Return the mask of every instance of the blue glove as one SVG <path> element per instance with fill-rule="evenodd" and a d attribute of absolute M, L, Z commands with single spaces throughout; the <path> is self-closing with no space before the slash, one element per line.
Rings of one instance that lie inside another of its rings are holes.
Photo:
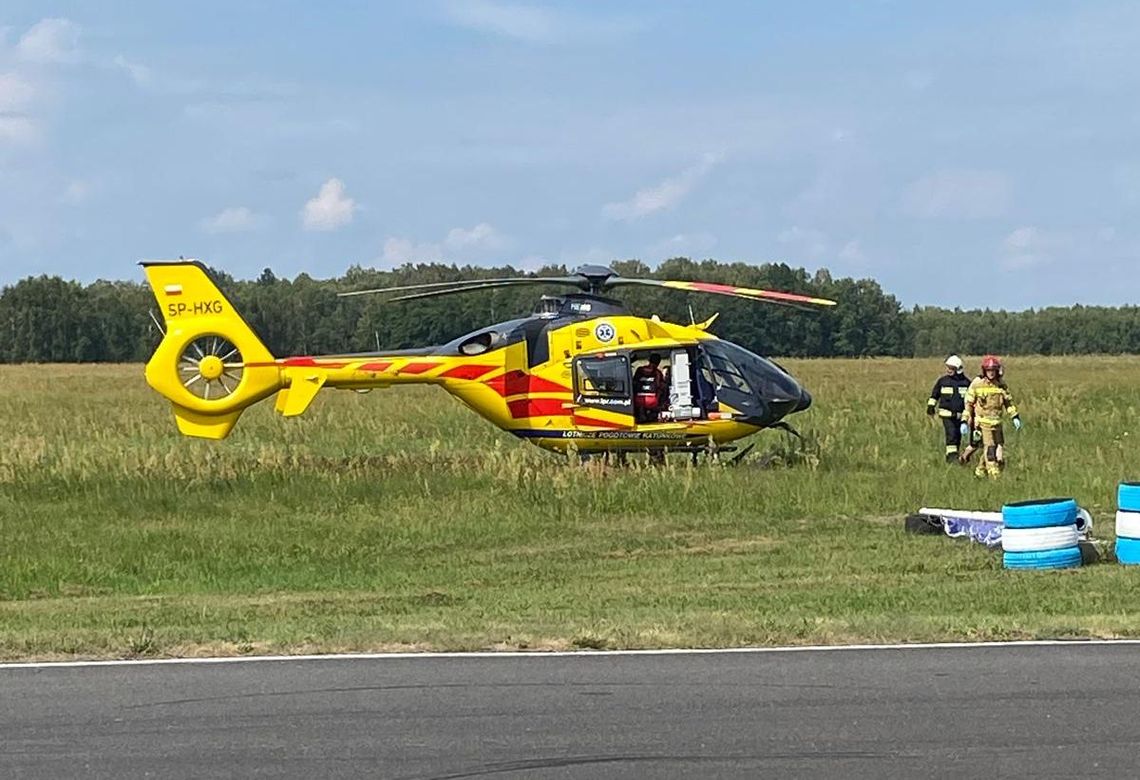
<path fill-rule="evenodd" d="M 969 425 L 963 421 L 960 425 L 960 430 L 961 436 L 965 438 L 969 436 L 970 430 Z"/>
<path fill-rule="evenodd" d="M 1022 422 L 1019 416 L 1014 416 L 1012 419 L 1013 427 L 1014 425 L 1015 430 L 1020 431 L 1022 427 Z"/>

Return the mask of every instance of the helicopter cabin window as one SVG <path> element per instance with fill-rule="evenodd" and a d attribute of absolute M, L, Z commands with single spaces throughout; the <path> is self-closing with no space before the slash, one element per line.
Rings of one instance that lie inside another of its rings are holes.
<path fill-rule="evenodd" d="M 582 400 L 601 399 L 628 399 L 630 395 L 630 377 L 628 359 L 622 355 L 601 357 L 585 357 L 577 359 L 575 376 L 577 393 Z"/>
<path fill-rule="evenodd" d="M 629 404 L 629 361 L 625 355 L 612 355 L 603 357 L 582 357 L 575 360 L 575 390 L 579 404 L 628 408 Z"/>

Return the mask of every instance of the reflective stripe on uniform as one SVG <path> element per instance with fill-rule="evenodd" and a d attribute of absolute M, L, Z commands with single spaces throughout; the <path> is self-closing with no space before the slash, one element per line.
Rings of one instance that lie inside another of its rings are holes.
<path fill-rule="evenodd" d="M 938 416 L 948 418 L 954 416 L 955 413 L 951 410 L 940 408 L 938 411 Z"/>
<path fill-rule="evenodd" d="M 956 388 L 951 387 L 947 387 L 943 386 L 940 391 L 942 395 L 951 395 L 955 392 Z"/>

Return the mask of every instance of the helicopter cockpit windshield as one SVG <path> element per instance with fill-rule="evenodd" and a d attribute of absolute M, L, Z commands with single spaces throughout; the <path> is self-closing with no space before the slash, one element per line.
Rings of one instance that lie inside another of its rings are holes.
<path fill-rule="evenodd" d="M 700 366 L 703 377 L 712 385 L 719 400 L 747 414 L 763 416 L 773 413 L 781 417 L 790 412 L 807 408 L 810 398 L 792 377 L 773 362 L 729 342 L 721 341 L 708 341 L 701 345 L 702 360 Z"/>

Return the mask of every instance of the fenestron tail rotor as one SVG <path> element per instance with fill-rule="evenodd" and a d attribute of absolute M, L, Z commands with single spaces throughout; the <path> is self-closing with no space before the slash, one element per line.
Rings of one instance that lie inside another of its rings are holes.
<path fill-rule="evenodd" d="M 239 387 L 245 368 L 244 360 L 239 348 L 226 338 L 218 335 L 204 335 L 196 338 L 187 345 L 178 359 L 178 371 L 179 379 L 186 390 L 204 401 L 221 400 L 233 394 Z"/>
<path fill-rule="evenodd" d="M 146 367 L 147 383 L 171 402 L 179 430 L 187 435 L 220 440 L 228 435 L 245 408 L 282 390 L 285 385 L 280 367 L 272 354 L 211 278 L 203 265 L 195 261 L 145 261 L 143 265 L 161 317 L 164 335 Z"/>

